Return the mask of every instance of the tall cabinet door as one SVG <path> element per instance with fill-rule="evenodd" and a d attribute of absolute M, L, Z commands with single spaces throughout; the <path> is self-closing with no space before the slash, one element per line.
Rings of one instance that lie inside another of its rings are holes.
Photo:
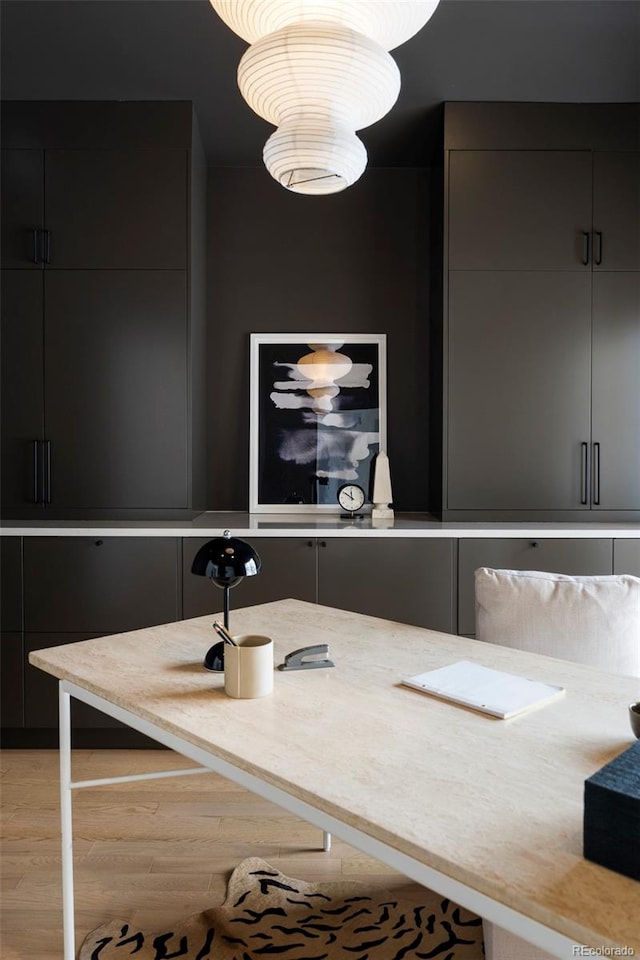
<path fill-rule="evenodd" d="M 595 510 L 640 509 L 640 272 L 621 272 L 599 273 L 593 276 L 593 395 L 592 418 L 593 457 L 593 506 Z"/>
<path fill-rule="evenodd" d="M 590 369 L 591 361 L 590 274 L 578 272 L 456 271 L 450 273 L 449 308 L 448 472 L 448 509 L 534 510 L 539 509 L 587 509 L 584 482 L 584 458 L 590 434 Z"/>
<path fill-rule="evenodd" d="M 586 245 L 591 227 L 591 155 L 589 151 L 457 150 L 451 152 L 449 163 L 449 269 L 555 270 L 588 270 Z"/>
<path fill-rule="evenodd" d="M 186 507 L 187 501 L 187 330 L 185 273 L 181 271 L 55 271 L 45 272 L 45 385 L 46 435 L 51 444 L 51 504 L 53 509 Z"/>
<path fill-rule="evenodd" d="M 41 150 L 27 149 L 3 149 L 1 170 L 2 202 L 2 268 L 40 269 L 40 264 L 36 262 L 38 238 L 33 232 L 43 228 L 43 154 Z"/>
<path fill-rule="evenodd" d="M 1 322 L 2 364 L 1 372 L 2 500 L 3 511 L 17 509 L 28 514 L 29 510 L 41 512 L 40 497 L 42 442 L 44 434 L 43 415 L 42 271 L 4 269 L 2 273 L 2 318 Z"/>

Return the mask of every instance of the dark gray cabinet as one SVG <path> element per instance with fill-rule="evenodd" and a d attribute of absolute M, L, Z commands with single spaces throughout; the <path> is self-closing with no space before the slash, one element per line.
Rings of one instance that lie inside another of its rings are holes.
<path fill-rule="evenodd" d="M 205 480 L 204 255 L 205 163 L 190 104 L 28 104 L 5 107 L 3 166 L 2 451 L 2 509 L 7 518 L 29 517 L 45 508 L 48 518 L 71 516 L 107 516 L 135 510 L 174 515 L 203 508 Z"/>
<path fill-rule="evenodd" d="M 31 633 L 25 635 L 24 721 L 25 728 L 32 730 L 54 730 L 58 729 L 59 703 L 58 682 L 56 678 L 30 665 L 28 659 L 30 652 L 98 637 L 101 634 L 85 633 Z M 71 714 L 73 729 L 122 729 L 122 725 L 117 721 L 79 701 L 71 698 Z"/>
<path fill-rule="evenodd" d="M 474 573 L 480 566 L 499 569 L 534 570 L 580 576 L 610 575 L 613 571 L 613 543 L 611 539 L 521 539 L 484 538 L 460 540 L 458 555 L 458 634 L 475 635 L 475 596 Z"/>
<path fill-rule="evenodd" d="M 23 629 L 23 596 L 22 573 L 22 541 L 20 537 L 1 537 L 0 543 L 0 625 L 3 631 L 17 632 Z"/>
<path fill-rule="evenodd" d="M 23 616 L 22 565 L 22 540 L 18 537 L 2 537 L 0 543 L 0 726 L 12 728 L 22 726 L 24 721 L 23 687 L 24 683 Z"/>
<path fill-rule="evenodd" d="M 42 330 L 43 320 L 43 287 L 40 272 L 13 270 L 2 270 L 1 380 L 0 384 L 1 402 L 0 416 L 2 461 L 0 467 L 2 505 L 20 506 L 25 516 L 30 512 L 40 514 L 43 486 L 42 468 L 45 462 L 44 435 L 44 359 Z"/>
<path fill-rule="evenodd" d="M 587 237 L 591 227 L 592 164 L 589 151 L 485 150 L 457 150 L 451 152 L 449 162 L 449 270 L 589 270 L 586 254 Z"/>
<path fill-rule="evenodd" d="M 24 641 L 23 632 L 12 632 L 1 630 L 0 635 L 0 719 L 3 729 L 12 729 L 24 727 L 24 674 L 25 668 Z"/>
<path fill-rule="evenodd" d="M 181 543 L 177 538 L 154 537 L 25 537 L 23 549 L 24 591 L 24 639 L 20 646 L 12 636 L 8 654 L 14 675 L 20 670 L 20 686 L 10 704 L 10 715 L 2 721 L 5 727 L 23 727 L 28 731 L 54 731 L 58 724 L 58 681 L 27 663 L 32 651 L 178 620 L 181 616 Z M 73 728 L 84 732 L 84 745 L 96 743 L 86 731 L 111 730 L 124 731 L 120 723 L 83 704 L 73 703 L 72 715 Z M 137 738 L 120 731 L 118 740 L 106 739 L 108 745 L 140 745 Z"/>
<path fill-rule="evenodd" d="M 51 487 L 47 492 L 51 504 L 60 509 L 183 508 L 189 503 L 186 423 L 188 414 L 188 334 L 186 277 L 184 271 L 122 270 L 96 271 L 59 271 L 45 275 L 44 367 L 46 435 L 50 448 Z"/>
<path fill-rule="evenodd" d="M 0 172 L 2 225 L 1 230 L 1 260 L 3 269 L 15 268 L 36 270 L 40 268 L 39 257 L 39 245 L 44 238 L 37 233 L 44 228 L 44 155 L 42 150 L 32 149 L 2 149 Z"/>
<path fill-rule="evenodd" d="M 177 620 L 181 614 L 179 579 L 180 540 L 169 537 L 24 537 L 24 621 L 26 633 L 94 633 L 110 634 Z"/>
<path fill-rule="evenodd" d="M 259 575 L 243 579 L 231 592 L 231 627 L 233 623 L 233 609 L 280 599 L 295 598 L 444 631 L 453 630 L 455 541 L 450 539 L 336 538 L 306 540 L 299 538 L 256 538 L 252 543 L 261 557 L 262 569 Z M 183 614 L 185 618 L 222 611 L 222 591 L 206 579 L 191 574 L 192 558 L 206 539 L 188 539 L 183 540 Z"/>
<path fill-rule="evenodd" d="M 592 402 L 592 462 L 590 500 L 594 510 L 631 509 L 640 510 L 640 271 L 616 272 L 599 272 L 593 279 L 593 331 Z"/>
<path fill-rule="evenodd" d="M 613 542 L 613 573 L 617 575 L 620 574 L 629 574 L 633 576 L 640 577 L 640 539 L 628 539 L 616 538 Z"/>
<path fill-rule="evenodd" d="M 561 272 L 487 271 L 454 271 L 450 273 L 447 453 L 448 503 L 449 510 L 506 510 L 587 509 L 585 448 L 581 444 L 590 438 L 591 346 L 590 279 L 581 273 Z"/>
<path fill-rule="evenodd" d="M 46 269 L 187 269 L 188 215 L 186 200 L 188 187 L 189 155 L 187 150 L 156 147 L 151 151 L 121 148 L 94 150 L 46 150 L 44 157 L 44 178 L 45 190 L 44 225 L 50 232 L 50 261 Z"/>
<path fill-rule="evenodd" d="M 609 126 L 604 108 L 513 104 L 450 104 L 445 111 L 445 263 L 448 281 L 445 299 L 445 366 L 443 484 L 443 519 L 569 519 L 580 517 L 630 519 L 640 508 L 640 156 L 637 146 L 637 108 L 611 111 Z"/>
<path fill-rule="evenodd" d="M 629 270 L 640 271 L 640 152 L 635 150 L 605 152 L 599 151 L 593 153 L 593 226 L 594 232 L 593 271 Z"/>
<path fill-rule="evenodd" d="M 232 588 L 230 596 L 230 625 L 233 629 L 233 609 L 271 601 L 290 598 L 316 602 L 316 541 L 292 538 L 257 538 L 251 542 L 261 559 L 261 572 L 257 575 L 245 578 Z M 191 573 L 192 560 L 197 552 L 210 538 L 184 538 L 183 543 L 183 618 L 190 618 L 221 612 L 223 608 L 223 591 L 208 579 Z"/>
<path fill-rule="evenodd" d="M 318 560 L 318 603 L 445 632 L 453 630 L 455 541 L 451 539 L 371 538 L 364 539 L 333 538 L 319 541 Z"/>
<path fill-rule="evenodd" d="M 640 270 L 640 151 L 552 150 L 497 150 L 452 150 L 449 157 L 448 254 L 449 270 Z"/>

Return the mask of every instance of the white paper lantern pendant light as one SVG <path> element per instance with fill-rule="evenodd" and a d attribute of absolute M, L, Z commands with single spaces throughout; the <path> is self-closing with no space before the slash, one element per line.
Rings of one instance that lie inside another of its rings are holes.
<path fill-rule="evenodd" d="M 283 187 L 298 193 L 317 195 L 339 192 L 354 183 L 366 169 L 367 151 L 355 132 L 381 119 L 394 106 L 400 90 L 400 73 L 388 51 L 413 36 L 430 17 L 439 0 L 209 0 L 226 24 L 251 44 L 238 65 L 238 85 L 244 99 L 258 115 L 278 127 L 264 145 L 263 160 L 270 173 Z"/>

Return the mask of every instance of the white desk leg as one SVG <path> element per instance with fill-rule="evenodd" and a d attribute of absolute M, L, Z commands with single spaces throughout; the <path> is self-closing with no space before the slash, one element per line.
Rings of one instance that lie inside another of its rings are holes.
<path fill-rule="evenodd" d="M 75 931 L 74 908 L 72 803 L 71 774 L 71 735 L 70 712 L 70 695 L 65 692 L 60 681 L 59 686 L 59 736 L 61 827 L 62 887 L 63 911 L 63 926 L 64 960 L 75 960 Z"/>
<path fill-rule="evenodd" d="M 323 852 L 329 852 L 331 848 L 331 844 L 332 836 L 330 832 L 324 831 L 323 834 Z"/>

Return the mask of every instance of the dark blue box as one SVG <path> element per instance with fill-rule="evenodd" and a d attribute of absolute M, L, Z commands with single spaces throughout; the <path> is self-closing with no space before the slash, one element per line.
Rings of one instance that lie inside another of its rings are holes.
<path fill-rule="evenodd" d="M 584 792 L 584 857 L 610 869 L 640 881 L 640 739 L 629 748 L 586 780 Z"/>

